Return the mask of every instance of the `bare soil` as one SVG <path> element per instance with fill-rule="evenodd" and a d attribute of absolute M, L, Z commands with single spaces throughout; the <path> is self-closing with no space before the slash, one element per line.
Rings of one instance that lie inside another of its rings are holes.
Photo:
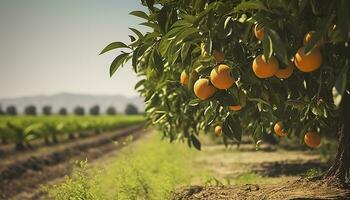
<path fill-rule="evenodd" d="M 203 152 L 196 161 L 198 166 L 207 170 L 214 175 L 215 179 L 221 181 L 220 184 L 195 185 L 181 188 L 174 192 L 171 199 L 176 200 L 219 200 L 251 199 L 255 200 L 268 199 L 276 200 L 285 199 L 350 199 L 350 189 L 342 189 L 327 185 L 320 181 L 310 181 L 305 173 L 311 169 L 316 169 L 322 171 L 327 170 L 330 164 L 318 155 L 313 154 L 309 151 L 304 151 L 298 150 L 290 151 L 281 150 L 269 145 L 262 146 L 261 150 L 256 151 L 254 145 L 250 144 L 242 144 L 240 148 L 232 147 L 228 149 L 220 145 L 211 145 L 203 147 Z M 237 183 L 234 181 L 248 173 L 256 175 L 263 178 L 258 179 L 248 180 L 249 184 L 240 182 Z M 230 184 L 224 181 L 230 179 Z"/>
<path fill-rule="evenodd" d="M 325 185 L 317 181 L 310 181 L 306 179 L 297 179 L 299 180 L 290 181 L 277 184 L 262 185 L 256 184 L 251 184 L 231 186 L 193 186 L 181 189 L 175 192 L 172 199 L 177 200 L 213 200 L 233 200 L 237 199 L 242 200 L 260 200 L 264 199 L 273 200 L 279 200 L 283 199 L 290 200 L 308 199 L 312 200 L 321 199 L 350 199 L 350 194 L 349 190 Z"/>
<path fill-rule="evenodd" d="M 15 199 L 39 199 L 42 194 L 40 188 L 41 184 L 46 184 L 60 179 L 71 172 L 74 161 L 87 159 L 91 161 L 103 158 L 107 155 L 112 154 L 123 146 L 119 141 L 123 141 L 125 138 L 130 137 L 136 139 L 143 135 L 143 124 L 117 130 L 110 133 L 106 133 L 92 136 L 87 138 L 79 139 L 59 145 L 41 148 L 34 151 L 27 152 L 18 157 L 16 156 L 7 156 L 1 159 L 0 166 L 0 199 Z"/>

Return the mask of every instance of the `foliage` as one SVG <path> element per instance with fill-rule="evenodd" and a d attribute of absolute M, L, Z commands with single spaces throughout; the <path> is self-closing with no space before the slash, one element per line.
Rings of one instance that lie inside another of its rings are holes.
<path fill-rule="evenodd" d="M 17 115 L 17 110 L 15 106 L 11 105 L 9 106 L 7 106 L 6 110 L 6 114 L 11 115 Z"/>
<path fill-rule="evenodd" d="M 42 109 L 42 113 L 45 115 L 51 115 L 52 113 L 52 107 L 47 105 L 48 106 L 44 106 Z"/>
<path fill-rule="evenodd" d="M 68 199 L 73 200 L 77 200 L 82 199 L 87 200 L 102 199 L 97 197 L 93 191 L 95 188 L 96 182 L 93 181 L 95 177 L 90 177 L 87 173 L 87 161 L 82 161 L 78 163 L 77 162 L 77 167 L 75 168 L 75 172 L 71 178 L 67 177 L 65 177 L 65 181 L 61 184 L 59 185 L 55 185 L 50 188 L 51 187 L 45 187 L 43 188 L 44 190 L 49 192 L 49 196 L 54 198 L 56 200 L 66 200 Z"/>
<path fill-rule="evenodd" d="M 111 106 L 109 106 L 106 111 L 106 114 L 109 115 L 116 115 L 117 113 L 117 111 L 115 107 Z"/>
<path fill-rule="evenodd" d="M 347 74 L 349 66 L 349 46 L 350 15 L 348 11 L 350 4 L 348 0 L 330 1 L 325 0 L 313 1 L 306 0 L 298 1 L 280 0 L 276 1 L 258 0 L 243 1 L 213 0 L 169 0 L 165 1 L 143 1 L 149 12 L 135 11 L 129 13 L 144 20 L 141 25 L 151 28 L 151 32 L 143 33 L 133 28 L 129 28 L 135 35 L 130 35 L 131 43 L 127 45 L 120 42 L 115 42 L 107 46 L 100 54 L 116 49 L 122 49 L 121 53 L 114 59 L 110 67 L 110 75 L 114 74 L 116 70 L 130 60 L 134 71 L 143 79 L 134 86 L 145 98 L 147 118 L 150 124 L 157 125 L 171 141 L 178 140 L 187 141 L 190 146 L 200 147 L 197 136 L 201 130 L 209 130 L 214 124 L 223 124 L 223 141 L 233 140 L 239 142 L 242 133 L 250 133 L 255 142 L 259 142 L 264 134 L 272 132 L 274 123 L 278 120 L 283 121 L 290 136 L 302 137 L 309 130 L 320 131 L 324 134 L 333 134 L 340 118 L 341 102 L 343 96 L 348 95 L 349 81 Z M 296 70 L 290 78 L 282 80 L 276 78 L 260 79 L 255 76 L 250 66 L 257 55 L 263 54 L 268 58 L 274 56 L 278 59 L 280 68 L 284 68 L 303 44 L 303 36 L 310 31 L 315 31 L 315 36 L 306 44 L 304 53 L 310 52 L 321 40 L 322 66 L 316 71 L 307 74 Z M 199 78 L 207 78 L 216 64 L 212 54 L 214 50 L 225 52 L 225 63 L 231 67 L 231 76 L 237 81 L 231 88 L 217 92 L 212 98 L 204 101 L 198 100 L 192 90 L 194 82 Z M 255 38 L 252 30 L 256 24 L 264 29 L 265 33 L 262 42 Z M 180 74 L 184 69 L 191 78 L 187 88 L 179 83 Z M 244 108 L 239 111 L 230 111 L 226 106 L 239 104 Z M 200 48 L 204 43 L 204 49 Z"/>
<path fill-rule="evenodd" d="M 69 134 L 78 134 L 82 136 L 98 132 L 104 132 L 143 122 L 144 118 L 141 116 L 86 116 L 82 117 L 78 116 L 50 116 L 0 116 L 0 139 L 22 146 L 19 148 L 24 148 L 24 144 L 30 144 L 31 141 L 36 140 L 45 140 L 46 143 L 51 137 L 51 142 L 57 143 L 60 138 L 64 139 Z"/>
<path fill-rule="evenodd" d="M 4 115 L 5 113 L 5 112 L 0 104 L 0 115 Z"/>
<path fill-rule="evenodd" d="M 91 107 L 89 111 L 90 114 L 93 115 L 99 115 L 100 113 L 100 107 L 97 105 L 95 105 Z"/>
<path fill-rule="evenodd" d="M 74 111 L 73 111 L 75 115 L 80 115 L 81 116 L 85 114 L 85 110 L 84 107 L 80 106 L 76 106 L 74 109 Z"/>
<path fill-rule="evenodd" d="M 67 109 L 63 107 L 64 108 L 60 108 L 58 112 L 59 115 L 67 115 L 68 113 Z"/>
<path fill-rule="evenodd" d="M 132 147 L 122 150 L 118 157 L 101 170 L 97 169 L 92 169 L 88 170 L 84 167 L 79 169 L 70 177 L 65 179 L 64 183 L 51 187 L 47 187 L 51 197 L 58 200 L 63 199 L 62 197 L 71 197 L 68 199 L 78 199 L 83 195 L 89 194 L 94 199 L 116 199 L 120 200 L 139 199 L 169 199 L 169 195 L 176 187 L 189 184 L 193 173 L 191 169 L 195 169 L 197 177 L 200 173 L 199 170 L 192 166 L 193 157 L 196 152 L 192 151 L 184 146 L 178 145 L 173 145 L 160 140 L 159 137 L 153 134 L 151 137 L 145 138 L 143 142 L 136 147 L 131 143 Z M 85 189 L 80 189 L 83 184 Z M 74 188 L 78 188 L 78 191 L 74 191 Z"/>
<path fill-rule="evenodd" d="M 133 115 L 138 114 L 138 109 L 135 105 L 131 104 L 128 104 L 125 109 L 125 114 L 129 115 Z"/>
<path fill-rule="evenodd" d="M 25 107 L 24 112 L 26 115 L 37 115 L 37 111 L 35 106 L 33 105 L 27 105 L 29 106 Z"/>

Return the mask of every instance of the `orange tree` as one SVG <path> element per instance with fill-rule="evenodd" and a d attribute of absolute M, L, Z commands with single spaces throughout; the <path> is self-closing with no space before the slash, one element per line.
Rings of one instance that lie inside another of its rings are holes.
<path fill-rule="evenodd" d="M 121 42 L 113 42 L 104 48 L 101 54 L 114 49 L 122 49 L 121 53 L 115 58 L 110 67 L 110 75 L 130 60 L 134 71 L 143 79 L 134 86 L 145 98 L 146 112 L 150 124 L 157 125 L 171 141 L 177 140 L 186 141 L 188 145 L 200 149 L 200 142 L 197 136 L 201 131 L 207 131 L 216 127 L 217 135 L 222 136 L 225 142 L 232 140 L 240 143 L 242 134 L 250 134 L 255 142 L 259 144 L 264 134 L 270 134 L 274 132 L 279 136 L 298 137 L 302 138 L 307 146 L 314 148 L 320 144 L 322 136 L 337 137 L 340 142 L 335 162 L 323 178 L 330 183 L 341 185 L 349 179 L 350 153 L 350 100 L 347 74 L 350 56 L 349 39 L 350 16 L 349 12 L 350 2 L 346 0 L 331 1 L 325 0 L 301 0 L 297 1 L 279 0 L 274 1 L 262 0 L 243 1 L 235 0 L 143 0 L 142 3 L 148 11 L 134 11 L 129 14 L 142 18 L 144 25 L 152 30 L 144 34 L 133 28 L 129 29 L 136 35 L 130 35 L 131 42 L 127 45 Z"/>

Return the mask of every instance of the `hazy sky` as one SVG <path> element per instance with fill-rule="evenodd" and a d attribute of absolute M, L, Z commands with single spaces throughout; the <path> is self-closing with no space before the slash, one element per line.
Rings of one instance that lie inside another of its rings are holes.
<path fill-rule="evenodd" d="M 110 63 L 118 52 L 115 51 L 105 55 L 97 56 L 103 47 L 113 41 L 129 42 L 128 34 L 132 33 L 127 27 L 137 27 L 141 20 L 127 14 L 131 11 L 143 9 L 139 0 L 0 0 L 0 97 L 12 97 L 42 94 L 52 94 L 62 92 L 84 93 L 91 94 L 122 94 L 128 96 L 138 95 L 133 89 L 138 79 L 133 72 L 129 64 L 118 70 L 115 76 L 110 79 L 108 71 Z"/>

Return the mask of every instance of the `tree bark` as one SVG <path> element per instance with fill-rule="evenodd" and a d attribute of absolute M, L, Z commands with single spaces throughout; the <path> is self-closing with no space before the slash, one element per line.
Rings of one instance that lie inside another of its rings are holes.
<path fill-rule="evenodd" d="M 342 109 L 341 120 L 339 132 L 339 139 L 338 150 L 337 155 L 335 161 L 323 178 L 327 183 L 339 186 L 345 186 L 349 180 L 350 158 L 350 98 L 348 94 L 344 94 L 344 98 L 343 100 L 341 109 Z"/>

